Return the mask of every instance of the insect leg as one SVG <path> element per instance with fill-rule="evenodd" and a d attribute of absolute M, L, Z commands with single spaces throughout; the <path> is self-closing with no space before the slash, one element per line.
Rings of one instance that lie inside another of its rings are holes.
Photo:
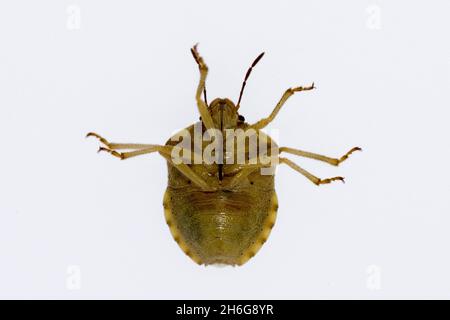
<path fill-rule="evenodd" d="M 110 142 L 101 136 L 95 133 L 89 132 L 86 137 L 94 136 L 99 139 L 101 143 L 102 143 L 107 147 L 100 147 L 98 151 L 106 151 L 115 156 L 121 158 L 123 153 L 117 152 L 115 151 L 122 149 L 135 150 L 132 152 L 128 152 L 129 156 L 127 158 L 139 155 L 149 153 L 142 149 L 154 148 L 154 147 L 159 145 L 147 144 L 125 143 L 118 143 Z M 187 163 L 192 163 L 193 159 L 193 155 L 192 152 L 190 157 L 186 157 L 183 152 L 183 156 Z M 174 148 L 171 146 L 158 146 L 161 147 Z M 193 150 L 194 154 L 199 152 L 197 150 Z"/>
<path fill-rule="evenodd" d="M 288 159 L 280 157 L 278 157 L 278 164 L 284 163 L 296 171 L 303 175 L 316 185 L 327 184 L 337 180 L 344 182 L 344 178 L 339 176 L 330 178 L 322 179 L 315 176 Z M 231 189 L 235 186 L 240 184 L 248 175 L 257 170 L 263 167 L 269 167 L 271 164 L 263 164 L 259 162 L 257 164 L 247 165 L 243 165 L 241 170 L 230 180 L 226 187 L 227 189 Z"/>
<path fill-rule="evenodd" d="M 194 59 L 200 68 L 201 65 L 199 60 L 199 56 L 198 52 L 195 51 L 191 49 L 191 52 L 194 58 Z M 204 84 L 203 89 L 203 96 L 205 104 L 208 106 L 206 84 Z"/>
<path fill-rule="evenodd" d="M 265 127 L 271 122 L 272 122 L 278 113 L 289 97 L 293 95 L 295 92 L 306 91 L 311 90 L 315 88 L 314 83 L 310 86 L 306 87 L 296 87 L 287 89 L 283 95 L 270 115 L 266 118 L 264 118 L 254 124 L 250 126 L 250 128 L 257 129 L 261 129 Z"/>
<path fill-rule="evenodd" d="M 144 148 L 154 146 L 150 144 L 146 144 L 126 143 L 116 143 L 110 142 L 101 136 L 95 133 L 91 132 L 86 135 L 86 137 L 88 137 L 92 136 L 98 138 L 100 142 L 104 144 L 107 148 L 112 150 L 125 149 L 142 149 Z"/>
<path fill-rule="evenodd" d="M 353 148 L 344 155 L 338 159 L 339 158 L 333 158 L 318 154 L 300 150 L 287 147 L 282 147 L 280 148 L 279 149 L 279 153 L 284 152 L 300 156 L 317 160 L 325 162 L 332 165 L 337 166 L 348 158 L 349 155 L 356 151 L 361 151 L 362 149 L 358 147 Z"/>
<path fill-rule="evenodd" d="M 166 151 L 166 146 L 156 145 L 148 145 L 148 147 L 142 148 L 134 151 L 126 152 L 119 152 L 113 149 L 110 149 L 105 147 L 101 147 L 100 146 L 99 151 L 104 151 L 109 153 L 114 156 L 123 160 L 133 157 L 150 153 L 157 152 L 165 153 L 167 150 Z"/>
<path fill-rule="evenodd" d="M 172 146 L 150 145 L 145 145 L 145 146 L 137 150 L 128 152 L 119 152 L 113 149 L 108 148 L 104 147 L 100 147 L 98 151 L 103 151 L 107 152 L 116 157 L 122 160 L 137 156 L 151 153 L 158 152 L 169 162 L 176 168 L 184 175 L 200 188 L 205 191 L 213 191 L 213 189 L 198 175 L 187 165 L 183 162 L 175 164 L 172 160 Z M 105 145 L 116 146 L 116 149 L 124 148 L 127 149 L 132 149 L 128 146 L 144 146 L 144 145 L 140 144 L 121 144 L 109 143 L 104 139 L 97 135 Z"/>
<path fill-rule="evenodd" d="M 197 174 L 187 165 L 183 162 L 176 164 L 172 161 L 171 152 L 173 147 L 167 146 L 154 145 L 154 146 L 130 152 L 120 153 L 116 151 L 104 148 L 100 148 L 101 151 L 106 151 L 119 158 L 123 160 L 126 159 L 137 156 L 154 152 L 158 152 L 169 162 L 176 168 L 184 175 L 204 191 L 214 191 L 214 188 L 211 187 Z"/>
<path fill-rule="evenodd" d="M 303 175 L 312 182 L 317 185 L 326 184 L 330 183 L 337 180 L 344 182 L 344 178 L 339 176 L 337 177 L 328 178 L 324 179 L 321 179 L 315 176 L 299 166 L 290 160 L 289 159 L 280 157 L 279 159 L 279 163 L 284 163 L 296 171 L 302 174 Z"/>
<path fill-rule="evenodd" d="M 203 59 L 199 54 L 197 50 L 197 44 L 191 50 L 192 53 L 199 66 L 200 74 L 200 78 L 198 86 L 196 93 L 196 100 L 198 109 L 201 116 L 202 121 L 205 126 L 207 130 L 210 129 L 215 129 L 214 124 L 211 116 L 208 110 L 206 103 L 202 100 L 201 96 L 203 91 L 205 87 L 205 83 L 208 71 L 208 68 Z"/>

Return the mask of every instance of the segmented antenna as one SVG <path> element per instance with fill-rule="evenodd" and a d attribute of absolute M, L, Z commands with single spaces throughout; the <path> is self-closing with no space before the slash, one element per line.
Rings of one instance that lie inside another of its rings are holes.
<path fill-rule="evenodd" d="M 250 75 L 253 68 L 259 61 L 263 56 L 265 53 L 266 52 L 262 52 L 254 61 L 251 66 L 248 70 L 244 79 L 244 81 L 242 85 L 238 101 L 236 107 L 236 109 L 239 109 L 240 105 L 240 103 L 243 93 L 244 89 L 246 85 L 246 81 L 247 81 Z"/>
<path fill-rule="evenodd" d="M 193 48 L 190 49 L 193 56 L 195 60 L 199 67 L 200 67 L 199 57 L 198 56 L 196 50 L 198 44 L 195 44 Z M 208 106 L 207 97 L 206 88 L 206 84 L 204 84 L 203 94 L 204 96 L 204 101 L 207 106 Z"/>

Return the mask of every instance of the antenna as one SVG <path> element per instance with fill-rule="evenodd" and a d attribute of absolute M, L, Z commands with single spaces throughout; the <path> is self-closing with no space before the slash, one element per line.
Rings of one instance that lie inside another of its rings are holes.
<path fill-rule="evenodd" d="M 265 53 L 266 52 L 262 52 L 254 61 L 251 66 L 248 70 L 244 79 L 241 89 L 238 101 L 236 107 L 236 109 L 239 109 L 240 105 L 240 103 L 243 93 L 244 89 L 246 85 L 246 81 L 247 81 L 250 75 L 252 70 L 263 56 Z"/>

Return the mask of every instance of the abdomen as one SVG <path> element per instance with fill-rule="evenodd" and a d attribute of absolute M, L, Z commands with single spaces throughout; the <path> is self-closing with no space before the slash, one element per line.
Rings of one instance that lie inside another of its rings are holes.
<path fill-rule="evenodd" d="M 174 238 L 186 254 L 199 264 L 220 264 L 241 265 L 253 257 L 267 239 L 275 222 L 278 204 L 272 181 L 272 188 L 266 189 L 256 186 L 252 186 L 233 191 L 202 192 L 197 189 L 188 187 L 175 188 L 168 186 L 164 198 L 165 217 Z"/>

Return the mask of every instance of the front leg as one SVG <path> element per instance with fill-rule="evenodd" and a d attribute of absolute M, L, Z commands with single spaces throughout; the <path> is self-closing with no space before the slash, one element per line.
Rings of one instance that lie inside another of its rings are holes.
<path fill-rule="evenodd" d="M 202 93 L 205 89 L 205 83 L 208 71 L 208 68 L 203 59 L 199 54 L 197 50 L 197 44 L 191 50 L 192 53 L 199 67 L 200 73 L 200 78 L 198 86 L 196 93 L 196 100 L 198 109 L 201 116 L 201 119 L 207 130 L 215 128 L 212 118 L 209 112 L 206 104 L 201 97 Z"/>

